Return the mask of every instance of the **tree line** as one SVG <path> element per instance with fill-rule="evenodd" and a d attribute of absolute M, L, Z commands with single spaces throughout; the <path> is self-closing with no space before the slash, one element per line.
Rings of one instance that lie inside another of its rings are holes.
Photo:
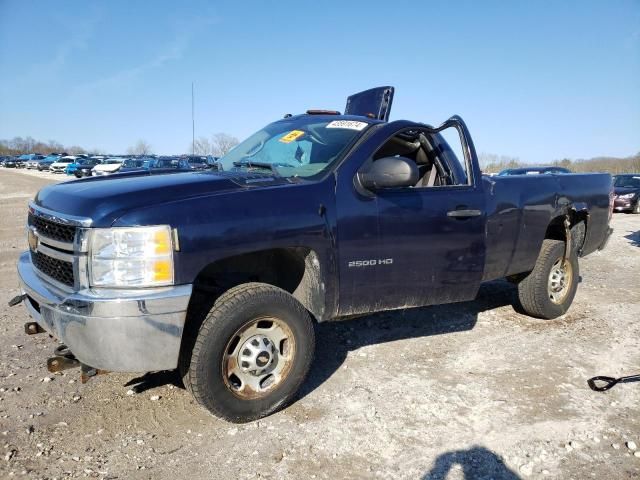
<path fill-rule="evenodd" d="M 95 148 L 86 148 L 76 145 L 66 146 L 54 140 L 45 141 L 37 140 L 30 136 L 24 137 L 18 137 L 6 140 L 0 139 L 0 155 L 18 155 L 34 153 L 46 155 L 51 153 L 86 154 L 105 154 L 102 150 Z M 197 155 L 212 155 L 218 157 L 225 155 L 229 150 L 239 143 L 237 137 L 224 133 L 214 133 L 211 138 L 199 137 L 194 143 L 189 145 L 187 152 Z M 126 153 L 132 155 L 146 155 L 153 154 L 154 150 L 150 143 L 142 138 L 126 149 Z"/>
<path fill-rule="evenodd" d="M 210 139 L 203 136 L 198 137 L 190 147 L 190 149 L 194 155 L 211 155 L 216 157 L 220 157 L 224 155 L 239 143 L 238 139 L 231 135 L 224 133 L 215 133 Z"/>
<path fill-rule="evenodd" d="M 87 149 L 76 145 L 66 146 L 54 140 L 45 141 L 37 140 L 30 136 L 24 137 L 18 137 L 8 140 L 0 140 L 0 155 L 18 155 L 32 153 L 47 154 L 65 152 L 69 154 L 82 154 L 86 153 L 97 154 L 101 152 L 97 149 Z"/>
<path fill-rule="evenodd" d="M 613 174 L 630 173 L 640 173 L 640 151 L 638 153 L 632 156 L 622 158 L 605 156 L 586 159 L 571 159 L 567 158 L 555 160 L 551 162 L 536 164 L 536 166 L 557 166 L 566 168 L 576 173 L 599 172 L 604 172 Z M 481 168 L 484 173 L 497 173 L 504 169 L 525 167 L 533 165 L 522 162 L 518 157 L 504 156 L 483 153 L 479 155 L 480 164 Z"/>

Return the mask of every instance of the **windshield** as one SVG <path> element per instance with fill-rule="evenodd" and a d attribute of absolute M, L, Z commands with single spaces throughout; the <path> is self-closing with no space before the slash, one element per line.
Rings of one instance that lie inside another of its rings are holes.
<path fill-rule="evenodd" d="M 123 163 L 123 160 L 118 158 L 109 158 L 111 159 L 107 159 L 102 163 L 107 164 L 119 164 Z"/>
<path fill-rule="evenodd" d="M 636 176 L 617 176 L 615 179 L 614 186 L 619 187 L 629 187 L 640 188 L 640 175 Z"/>
<path fill-rule="evenodd" d="M 46 157 L 42 160 L 47 161 L 57 161 L 58 157 L 59 159 L 60 157 L 56 155 L 51 155 Z"/>
<path fill-rule="evenodd" d="M 338 120 L 327 121 L 326 117 L 302 116 L 272 123 L 248 138 L 218 160 L 225 170 L 244 168 L 255 170 L 272 170 L 284 177 L 312 177 L 326 170 L 339 159 L 351 144 L 369 126 L 368 122 L 362 121 Z"/>

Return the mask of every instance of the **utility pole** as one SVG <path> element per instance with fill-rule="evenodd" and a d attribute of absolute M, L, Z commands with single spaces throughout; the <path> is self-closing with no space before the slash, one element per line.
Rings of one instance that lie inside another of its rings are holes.
<path fill-rule="evenodd" d="M 194 83 L 192 80 L 192 155 L 195 155 L 195 128 L 194 109 Z"/>

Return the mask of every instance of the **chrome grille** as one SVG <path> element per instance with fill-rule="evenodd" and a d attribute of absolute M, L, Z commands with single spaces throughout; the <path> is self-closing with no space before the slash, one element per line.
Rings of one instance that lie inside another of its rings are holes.
<path fill-rule="evenodd" d="M 73 265 L 72 263 L 54 258 L 37 251 L 31 251 L 31 257 L 33 265 L 44 274 L 58 282 L 68 286 L 73 287 L 75 282 Z"/>
<path fill-rule="evenodd" d="M 59 213 L 36 205 L 30 201 L 27 221 L 28 225 L 27 233 L 31 259 L 34 270 L 64 290 L 68 289 L 74 291 L 88 287 L 87 229 L 91 226 L 92 222 L 90 218 Z"/>
<path fill-rule="evenodd" d="M 45 219 L 41 217 L 29 213 L 28 218 L 28 224 L 36 229 L 37 232 L 44 236 L 55 240 L 69 243 L 73 243 L 76 232 L 76 226 L 65 225 Z"/>

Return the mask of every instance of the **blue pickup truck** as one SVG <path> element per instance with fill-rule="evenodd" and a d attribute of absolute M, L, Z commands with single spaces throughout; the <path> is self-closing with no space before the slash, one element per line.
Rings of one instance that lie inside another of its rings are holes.
<path fill-rule="evenodd" d="M 22 291 L 10 304 L 23 302 L 35 321 L 26 325 L 27 334 L 47 331 L 64 344 L 48 362 L 51 370 L 80 365 L 85 378 L 104 370 L 139 372 L 178 369 L 188 390 L 208 411 L 234 422 L 246 422 L 269 414 L 290 402 L 307 375 L 314 354 L 314 324 L 373 312 L 473 300 L 483 282 L 506 277 L 516 284 L 521 308 L 535 318 L 550 319 L 563 315 L 570 307 L 579 284 L 579 258 L 603 248 L 611 232 L 612 184 L 609 174 L 575 174 L 492 177 L 482 175 L 470 133 L 462 119 L 456 115 L 437 127 L 406 120 L 388 121 L 394 88 L 382 87 L 350 96 L 344 113 L 317 109 L 270 123 L 219 159 L 220 171 L 189 172 L 143 171 L 103 178 L 90 178 L 44 187 L 30 204 L 27 221 L 29 250 L 20 256 L 18 268 Z M 455 148 L 445 140 L 445 132 L 453 132 L 460 144 Z"/>

